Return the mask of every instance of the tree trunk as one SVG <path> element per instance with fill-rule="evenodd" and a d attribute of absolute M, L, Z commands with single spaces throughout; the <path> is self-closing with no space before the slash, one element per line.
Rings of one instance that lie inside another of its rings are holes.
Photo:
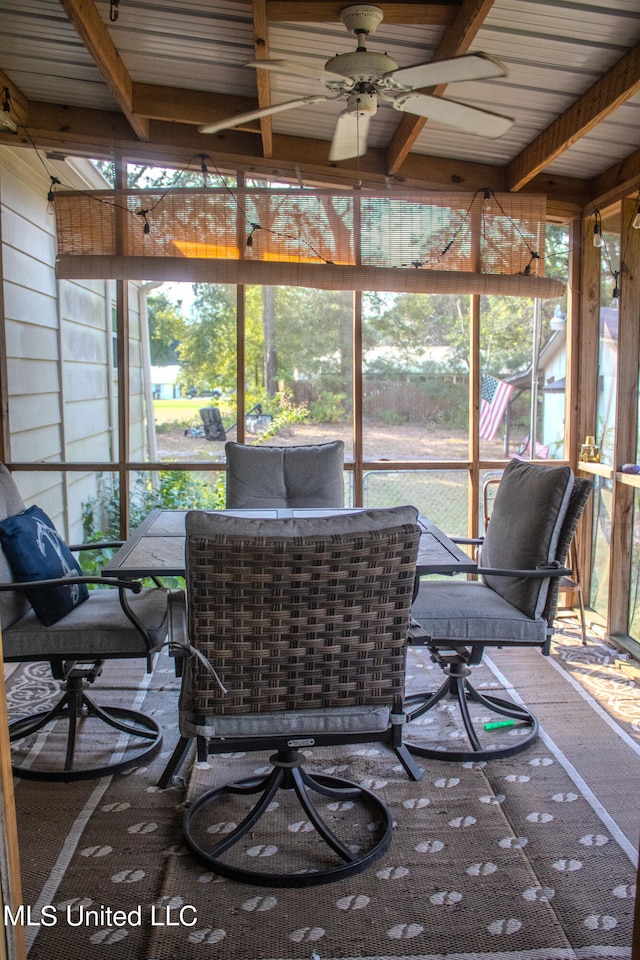
<path fill-rule="evenodd" d="M 277 349 L 275 327 L 275 288 L 271 286 L 262 286 L 262 313 L 264 348 L 264 384 L 268 395 L 275 395 L 277 391 Z"/>

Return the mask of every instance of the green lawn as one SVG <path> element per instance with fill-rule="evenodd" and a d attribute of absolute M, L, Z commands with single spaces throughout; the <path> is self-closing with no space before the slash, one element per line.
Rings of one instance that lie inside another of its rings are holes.
<path fill-rule="evenodd" d="M 199 410 L 204 407 L 210 405 L 211 401 L 210 398 L 197 397 L 195 398 L 186 398 L 163 400 L 154 400 L 154 417 L 156 423 L 179 422 L 190 422 L 195 419 L 199 421 Z"/>

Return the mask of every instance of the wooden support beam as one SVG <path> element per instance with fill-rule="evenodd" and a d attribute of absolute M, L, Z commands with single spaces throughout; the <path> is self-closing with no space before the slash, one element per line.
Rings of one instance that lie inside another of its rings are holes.
<path fill-rule="evenodd" d="M 467 53 L 495 0 L 463 0 L 454 21 L 445 31 L 434 53 L 433 62 Z M 427 122 L 425 118 L 404 114 L 387 148 L 387 173 L 392 175 L 398 172 L 416 140 Z M 444 84 L 422 91 L 438 97 L 442 96 L 448 85 Z"/>
<path fill-rule="evenodd" d="M 446 25 L 452 22 L 460 5 L 459 0 L 443 0 L 429 3 L 392 1 L 375 3 L 383 12 L 385 24 Z M 343 0 L 275 0 L 267 0 L 266 5 L 267 18 L 271 22 L 314 22 L 323 23 L 340 22 L 340 13 L 348 3 Z"/>
<path fill-rule="evenodd" d="M 188 123 L 151 121 L 149 141 L 142 143 L 133 133 L 121 113 L 69 107 L 35 101 L 29 103 L 29 136 L 20 132 L 10 140 L 12 147 L 37 148 L 43 152 L 110 160 L 116 150 L 130 162 L 156 166 L 183 167 L 203 153 L 214 155 L 219 166 L 243 169 L 249 174 L 298 182 L 298 171 L 309 186 L 348 186 L 361 182 L 364 189 L 385 189 L 389 182 L 385 172 L 384 151 L 371 149 L 359 161 L 329 162 L 329 143 L 308 138 L 274 135 L 273 158 L 263 157 L 257 124 L 252 133 L 227 130 L 212 136 L 199 134 L 193 126 L 211 118 L 206 93 L 202 100 Z M 470 191 L 489 186 L 496 194 L 504 191 L 504 169 L 494 165 L 411 154 L 403 168 L 403 175 L 394 177 L 390 186 L 424 190 Z M 529 184 L 529 192 L 547 195 L 547 216 L 558 221 L 566 221 L 578 216 L 587 197 L 588 182 L 572 178 L 541 175 Z M 163 98 L 158 92 L 165 88 L 134 85 L 142 99 L 159 105 Z M 226 110 L 243 98 L 221 98 L 211 95 L 218 105 L 215 109 Z"/>
<path fill-rule="evenodd" d="M 637 458 L 638 394 L 638 367 L 640 356 L 640 326 L 637 319 L 640 314 L 640 231 L 632 229 L 631 225 L 637 211 L 637 203 L 628 199 L 622 203 L 620 223 L 620 297 L 618 311 L 618 327 L 614 469 L 618 469 L 623 462 L 635 462 Z M 607 633 L 613 636 L 628 634 L 630 585 L 633 546 L 634 487 L 614 481 L 610 551 L 608 619 Z"/>
<path fill-rule="evenodd" d="M 248 112 L 258 108 L 258 101 L 254 98 L 192 90 L 149 84 L 133 83 L 133 103 L 136 114 L 150 119 L 183 124 L 200 125 L 216 122 L 231 116 Z M 260 134 L 260 124 L 256 121 L 235 128 Z M 185 131 L 186 135 L 190 135 L 193 131 Z"/>
<path fill-rule="evenodd" d="M 579 354 L 577 374 L 576 397 L 581 398 L 577 414 L 576 445 L 583 443 L 587 435 L 597 435 L 597 395 L 600 311 L 600 248 L 594 248 L 592 222 L 583 219 L 581 226 L 580 256 L 581 262 L 579 278 L 580 282 L 579 295 Z M 592 538 L 596 504 L 598 492 L 589 501 L 581 522 L 581 535 L 578 541 L 578 558 L 586 605 L 590 598 L 592 559 Z M 573 243 L 580 239 L 577 230 L 573 232 Z M 578 451 L 570 451 L 570 456 L 577 457 Z"/>
<path fill-rule="evenodd" d="M 640 42 L 631 49 L 564 112 L 559 116 L 510 163 L 507 169 L 507 186 L 509 190 L 520 190 L 536 175 L 640 90 Z"/>
<path fill-rule="evenodd" d="M 0 637 L 0 674 L 2 681 L 0 688 L 0 802 L 1 806 L 0 819 L 0 909 L 4 912 L 5 907 L 15 915 L 23 902 L 17 825 L 11 761 L 12 758 L 8 726 L 9 720 L 4 679 L 4 662 L 2 656 L 2 646 Z M 26 960 L 27 956 L 24 925 L 20 923 L 12 924 L 5 921 L 3 925 L 4 931 L 0 941 L 0 955 L 7 960 Z"/>
<path fill-rule="evenodd" d="M 625 158 L 618 161 L 591 181 L 589 185 L 589 201 L 584 213 L 592 213 L 596 209 L 601 209 L 618 200 L 625 198 L 640 188 L 640 149 Z"/>
<path fill-rule="evenodd" d="M 265 0 L 252 0 L 254 43 L 255 56 L 256 60 L 269 59 L 269 46 L 268 27 Z M 258 98 L 258 104 L 261 109 L 271 106 L 271 94 L 270 79 L 268 71 L 257 69 L 256 78 Z M 262 117 L 259 122 L 262 140 L 263 152 L 264 157 L 271 157 L 273 152 L 273 142 L 272 117 Z"/>
<path fill-rule="evenodd" d="M 112 92 L 117 102 L 137 136 L 142 140 L 149 140 L 149 123 L 146 118 L 137 116 L 133 109 L 133 86 L 131 78 L 102 20 L 93 0 L 60 0 L 61 5 Z"/>

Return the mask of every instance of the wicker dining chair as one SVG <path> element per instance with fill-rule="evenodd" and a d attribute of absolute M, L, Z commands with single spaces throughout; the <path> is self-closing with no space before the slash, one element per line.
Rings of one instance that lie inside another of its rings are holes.
<path fill-rule="evenodd" d="M 412 780 L 422 775 L 402 740 L 406 646 L 420 532 L 413 506 L 315 518 L 265 520 L 194 511 L 186 515 L 186 604 L 175 597 L 170 616 L 170 641 L 196 650 L 184 665 L 179 711 L 181 739 L 160 783 L 167 784 L 178 768 L 191 738 L 197 739 L 199 761 L 211 754 L 272 750 L 270 771 L 206 791 L 189 806 L 184 819 L 185 841 L 196 858 L 215 872 L 233 879 L 268 886 L 307 886 L 350 876 L 364 869 L 388 849 L 393 821 L 384 801 L 370 790 L 341 777 L 310 774 L 300 748 L 375 742 L 388 743 Z M 263 872 L 247 862 L 244 840 L 253 846 L 269 828 L 271 804 L 280 788 L 298 799 L 307 820 L 301 830 L 303 857 L 313 861 L 302 871 L 290 869 L 293 834 L 284 829 L 286 839 L 274 860 L 281 863 Z M 223 819 L 238 824 L 221 838 L 212 833 L 228 796 L 258 796 L 255 804 L 239 816 L 233 805 Z M 370 824 L 358 839 L 361 849 L 353 850 L 356 825 Z M 331 803 L 345 809 L 339 816 L 331 812 Z M 307 837 L 312 828 L 321 848 Z"/>
<path fill-rule="evenodd" d="M 44 512 L 35 505 L 27 509 L 8 469 L 0 463 L 0 615 L 4 663 L 47 663 L 60 688 L 60 696 L 51 707 L 12 718 L 9 727 L 10 739 L 17 747 L 12 756 L 12 773 L 26 779 L 45 781 L 75 781 L 101 777 L 121 772 L 150 759 L 162 746 L 163 731 L 155 718 L 126 704 L 110 706 L 96 702 L 88 693 L 108 661 L 136 658 L 145 662 L 150 673 L 154 654 L 162 647 L 167 635 L 167 590 L 143 586 L 139 582 L 83 575 L 71 552 L 101 549 L 118 543 L 95 543 L 67 547 Z M 103 587 L 88 592 L 87 584 Z"/>
<path fill-rule="evenodd" d="M 240 444 L 229 440 L 225 446 L 227 468 L 226 507 L 231 508 L 335 508 L 344 506 L 344 441 L 333 441 L 321 444 L 282 446 L 261 446 Z"/>
<path fill-rule="evenodd" d="M 454 761 L 478 761 L 514 755 L 532 744 L 538 736 L 538 720 L 526 706 L 479 691 L 470 681 L 471 668 L 481 664 L 486 647 L 537 648 L 548 655 L 562 577 L 572 574 L 565 565 L 574 533 L 594 485 L 590 478 L 575 477 L 568 466 L 544 466 L 514 459 L 507 465 L 498 488 L 486 534 L 480 546 L 479 581 L 421 581 L 413 607 L 412 643 L 427 646 L 432 658 L 443 670 L 442 684 L 434 691 L 412 694 L 404 701 L 410 723 L 450 700 L 454 702 L 461 724 L 449 743 L 407 741 L 415 755 Z M 469 708 L 472 703 L 481 705 L 482 715 L 475 724 Z"/>

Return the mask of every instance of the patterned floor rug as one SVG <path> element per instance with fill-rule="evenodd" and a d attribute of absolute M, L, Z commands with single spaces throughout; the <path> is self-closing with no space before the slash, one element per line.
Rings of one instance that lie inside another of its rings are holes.
<path fill-rule="evenodd" d="M 140 674 L 131 666 L 128 676 L 100 679 L 102 700 L 135 699 L 165 726 L 163 754 L 124 775 L 78 784 L 16 783 L 25 903 L 37 914 L 47 904 L 57 923 L 27 928 L 30 960 L 67 958 L 149 960 L 212 958 L 247 960 L 374 960 L 575 960 L 630 958 L 638 825 L 636 797 L 640 783 L 640 688 L 615 664 L 620 655 L 594 640 L 584 648 L 571 627 L 557 635 L 552 658 L 498 650 L 475 674 L 480 687 L 522 698 L 539 715 L 541 739 L 517 757 L 480 763 L 455 763 L 421 759 L 424 775 L 419 784 L 407 780 L 394 755 L 381 746 L 306 751 L 312 768 L 372 785 L 393 811 L 394 829 L 390 850 L 365 873 L 321 887 L 287 890 L 241 884 L 219 878 L 193 861 L 184 846 L 181 833 L 181 809 L 208 786 L 265 768 L 266 756 L 225 756 L 208 765 L 188 765 L 184 781 L 163 792 L 154 786 L 175 740 L 176 683 L 169 658 L 161 657 L 145 691 L 139 690 Z M 31 695 L 46 700 L 55 690 L 40 666 L 16 669 L 8 683 L 11 710 L 21 714 Z M 260 836 L 247 845 L 251 856 L 276 862 L 290 841 L 304 839 L 304 822 L 295 816 L 285 837 Z M 413 726 L 412 739 L 461 736 L 448 703 L 434 717 Z M 432 687 L 436 669 L 419 650 L 410 654 L 410 671 L 416 690 Z M 519 736 L 507 728 L 500 736 Z"/>

